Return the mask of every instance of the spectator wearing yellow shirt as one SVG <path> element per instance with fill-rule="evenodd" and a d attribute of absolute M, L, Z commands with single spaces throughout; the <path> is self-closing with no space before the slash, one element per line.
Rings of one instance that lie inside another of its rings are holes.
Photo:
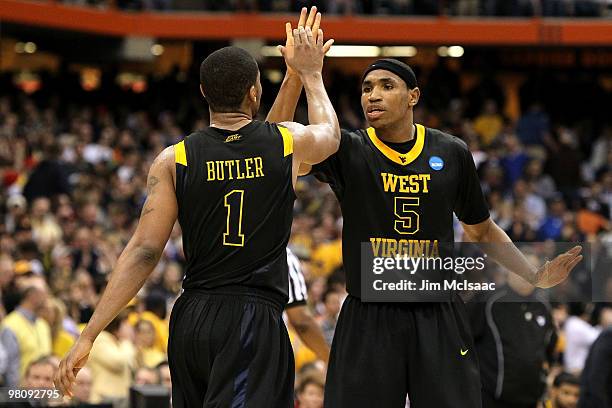
<path fill-rule="evenodd" d="M 491 144 L 494 139 L 503 131 L 504 123 L 502 116 L 498 112 L 497 103 L 493 100 L 486 100 L 482 113 L 475 118 L 473 126 L 475 131 L 479 136 L 482 145 L 486 147 Z"/>
<path fill-rule="evenodd" d="M 74 343 L 75 339 L 72 335 L 63 328 L 63 325 L 66 314 L 66 308 L 62 301 L 56 298 L 49 298 L 46 303 L 42 316 L 46 320 L 50 327 L 52 340 L 52 355 L 62 358 L 70 349 Z"/>
<path fill-rule="evenodd" d="M 127 320 L 127 314 L 123 312 L 116 317 L 98 337 L 94 343 L 89 356 L 87 364 L 92 373 L 92 390 L 91 399 L 93 403 L 117 401 L 128 397 L 130 387 L 132 379 L 131 370 L 133 366 L 135 351 L 130 339 L 130 333 L 132 329 Z"/>
<path fill-rule="evenodd" d="M 155 347 L 156 343 L 156 331 L 150 320 L 139 320 L 135 327 L 135 345 L 137 349 L 137 355 L 136 357 L 138 366 L 143 367 L 152 368 L 156 366 L 167 359 L 166 354 Z"/>
<path fill-rule="evenodd" d="M 0 333 L 0 340 L 5 348 L 8 357 L 5 381 L 7 386 L 14 387 L 18 385 L 23 377 L 29 364 L 41 357 L 51 354 L 51 331 L 47 322 L 40 317 L 41 313 L 45 306 L 48 294 L 46 282 L 42 277 L 31 277 L 22 293 L 22 298 L 17 309 L 10 313 L 2 322 L 2 329 Z"/>

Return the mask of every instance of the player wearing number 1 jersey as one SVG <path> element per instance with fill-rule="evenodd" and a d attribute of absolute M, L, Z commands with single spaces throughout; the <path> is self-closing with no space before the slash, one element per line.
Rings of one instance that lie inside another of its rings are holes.
<path fill-rule="evenodd" d="M 293 33 L 293 45 L 284 49 L 285 59 L 305 84 L 311 125 L 305 126 L 291 122 L 276 124 L 254 120 L 261 98 L 261 87 L 257 62 L 245 51 L 236 47 L 226 47 L 211 54 L 202 63 L 200 71 L 201 90 L 209 105 L 211 126 L 192 134 L 160 154 L 151 167 L 148 179 L 148 194 L 137 229 L 121 256 L 94 314 L 79 339 L 60 365 L 54 382 L 62 392 L 70 394 L 75 374 L 85 363 L 94 339 L 138 291 L 157 262 L 177 218 L 181 224 L 187 265 L 183 285 L 184 291 L 175 304 L 171 315 L 168 353 L 173 386 L 172 401 L 174 407 L 269 407 L 288 408 L 293 406 L 294 367 L 292 350 L 282 316 L 283 307 L 288 298 L 286 247 L 291 227 L 295 183 L 300 163 L 316 164 L 337 150 L 340 133 L 336 116 L 325 90 L 321 75 L 324 53 L 331 43 L 323 44 L 322 33 L 302 28 Z"/>

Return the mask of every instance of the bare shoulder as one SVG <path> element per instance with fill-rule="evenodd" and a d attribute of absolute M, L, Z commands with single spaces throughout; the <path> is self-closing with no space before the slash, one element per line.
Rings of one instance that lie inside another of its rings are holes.
<path fill-rule="evenodd" d="M 306 130 L 306 126 L 296 122 L 282 122 L 277 124 L 279 125 L 279 126 L 287 128 L 291 133 L 294 138 L 297 137 L 301 137 Z"/>

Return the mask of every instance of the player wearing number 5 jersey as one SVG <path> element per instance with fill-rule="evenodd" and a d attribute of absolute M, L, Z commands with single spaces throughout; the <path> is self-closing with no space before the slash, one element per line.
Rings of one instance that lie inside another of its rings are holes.
<path fill-rule="evenodd" d="M 413 123 L 413 109 L 421 96 L 415 75 L 409 66 L 397 60 L 383 59 L 375 62 L 366 69 L 362 81 L 361 103 L 369 128 L 352 132 L 343 130 L 338 152 L 316 167 L 304 166 L 299 173 L 312 172 L 317 178 L 330 184 L 340 203 L 343 219 L 342 251 L 349 295 L 342 308 L 333 341 L 325 391 L 325 406 L 330 408 L 369 407 L 402 408 L 409 395 L 412 408 L 479 408 L 481 404 L 479 372 L 464 305 L 458 295 L 452 293 L 448 301 L 432 303 L 372 303 L 361 300 L 361 246 L 364 242 L 377 257 L 396 254 L 436 256 L 439 245 L 453 241 L 453 212 L 459 218 L 469 239 L 480 242 L 504 242 L 503 251 L 490 245 L 486 253 L 504 266 L 535 285 L 549 287 L 562 281 L 581 258 L 579 246 L 540 268 L 530 264 L 501 229 L 490 220 L 488 208 L 484 199 L 471 155 L 465 143 L 451 135 Z M 285 93 L 299 91 L 299 83 Z M 288 74 L 284 82 L 288 84 L 295 82 Z"/>
<path fill-rule="evenodd" d="M 293 406 L 294 367 L 292 350 L 282 316 L 282 309 L 288 298 L 286 247 L 290 232 L 297 170 L 302 163 L 316 164 L 337 150 L 340 134 L 336 116 L 323 85 L 321 74 L 324 54 L 331 44 L 323 45 L 322 32 L 306 27 L 292 32 L 292 45 L 284 49 L 285 59 L 306 86 L 310 126 L 289 122 L 279 124 L 255 121 L 261 98 L 261 87 L 257 63 L 246 51 L 235 47 L 226 47 L 211 54 L 202 63 L 200 73 L 201 90 L 209 105 L 212 126 L 192 134 L 160 154 L 151 167 L 148 178 L 148 194 L 137 229 L 121 256 L 94 314 L 75 345 L 61 363 L 54 383 L 64 393 L 70 394 L 76 372 L 85 364 L 94 339 L 138 291 L 157 262 L 177 218 L 181 224 L 187 265 L 182 293 L 172 311 L 168 352 L 173 385 L 172 400 L 174 407 L 270 407 L 287 408 Z"/>

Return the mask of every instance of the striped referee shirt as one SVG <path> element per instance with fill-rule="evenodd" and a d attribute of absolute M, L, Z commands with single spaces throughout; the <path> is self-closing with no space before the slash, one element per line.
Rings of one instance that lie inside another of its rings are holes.
<path fill-rule="evenodd" d="M 307 290 L 304 277 L 302 273 L 299 259 L 293 253 L 288 247 L 287 249 L 287 256 L 289 279 L 289 299 L 286 308 L 303 305 L 306 304 L 307 298 Z"/>

